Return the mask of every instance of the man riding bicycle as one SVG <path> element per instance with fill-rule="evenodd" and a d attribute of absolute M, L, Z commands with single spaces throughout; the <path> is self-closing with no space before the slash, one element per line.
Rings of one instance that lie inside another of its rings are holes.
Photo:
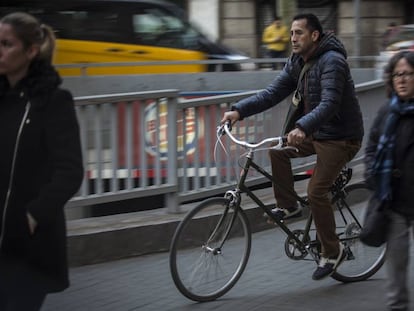
<path fill-rule="evenodd" d="M 311 278 L 318 280 L 331 275 L 344 259 L 345 254 L 336 234 L 334 214 L 328 194 L 330 188 L 343 166 L 353 158 L 360 148 L 363 135 L 363 119 L 355 92 L 354 84 L 346 58 L 347 54 L 343 45 L 333 34 L 325 34 L 317 17 L 312 14 L 299 14 L 293 18 L 291 29 L 292 54 L 281 72 L 266 89 L 233 105 L 231 111 L 225 112 L 221 122 L 232 121 L 232 123 L 275 106 L 295 91 L 285 125 L 284 132 L 287 136 L 288 145 L 296 147 L 297 151 L 291 149 L 270 151 L 272 173 L 276 180 L 280 181 L 280 185 L 272 185 L 277 205 L 272 211 L 277 218 L 284 219 L 300 215 L 301 210 L 294 196 L 294 182 L 290 159 L 296 157 L 304 157 L 316 154 L 316 163 L 313 174 L 308 185 L 307 193 L 318 236 L 321 243 L 321 255 L 318 266 Z"/>

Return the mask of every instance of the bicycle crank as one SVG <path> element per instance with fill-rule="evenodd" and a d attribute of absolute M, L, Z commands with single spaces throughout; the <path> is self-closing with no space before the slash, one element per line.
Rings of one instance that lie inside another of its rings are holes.
<path fill-rule="evenodd" d="M 288 236 L 285 241 L 285 252 L 288 257 L 294 260 L 301 260 L 305 258 L 308 254 L 307 250 L 301 245 L 298 245 L 297 241 L 292 237 Z M 304 230 L 296 229 L 298 230 L 293 230 L 292 233 L 294 236 L 305 244 L 309 243 L 310 239 L 309 235 L 304 236 L 306 235 L 305 234 Z"/>

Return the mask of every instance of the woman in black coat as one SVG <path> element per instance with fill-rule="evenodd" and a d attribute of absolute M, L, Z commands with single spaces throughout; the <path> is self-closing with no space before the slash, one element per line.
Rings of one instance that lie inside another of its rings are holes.
<path fill-rule="evenodd" d="M 51 64 L 54 46 L 53 32 L 48 26 L 42 25 L 32 16 L 24 13 L 12 13 L 0 19 L 0 144 L 1 148 L 0 167 L 0 310 L 39 310 L 47 294 L 51 292 L 62 291 L 69 286 L 68 275 L 64 205 L 79 189 L 83 176 L 83 171 L 79 131 L 73 99 L 69 92 L 59 88 L 61 79 Z"/>
<path fill-rule="evenodd" d="M 365 159 L 366 168 L 365 177 L 374 190 L 377 199 L 389 201 L 391 222 L 387 236 L 387 245 L 386 264 L 388 276 L 387 281 L 387 298 L 389 310 L 409 310 L 409 298 L 407 282 L 407 276 L 409 260 L 409 247 L 410 233 L 414 219 L 414 208 L 412 197 L 414 190 L 414 52 L 400 52 L 391 59 L 385 71 L 389 93 L 389 100 L 379 111 L 371 129 L 365 152 Z"/>

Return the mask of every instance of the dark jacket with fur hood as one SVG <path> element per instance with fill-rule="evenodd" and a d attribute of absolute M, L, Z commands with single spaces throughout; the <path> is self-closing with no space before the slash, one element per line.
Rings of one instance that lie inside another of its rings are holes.
<path fill-rule="evenodd" d="M 49 292 L 60 291 L 68 286 L 68 276 L 66 242 L 66 229 L 64 213 L 64 205 L 79 189 L 83 176 L 83 170 L 79 132 L 79 128 L 75 112 L 73 98 L 69 92 L 59 88 L 61 80 L 54 68 L 46 63 L 33 62 L 27 76 L 11 89 L 5 76 L 0 76 L 0 142 L 2 153 L 0 160 L 0 266 L 2 277 L 11 270 L 6 268 L 8 263 L 21 263 L 37 276 L 39 286 Z M 31 235 L 28 228 L 27 213 L 31 214 L 38 223 L 35 233 Z"/>
<path fill-rule="evenodd" d="M 307 105 L 307 110 L 305 112 L 303 102 L 298 109 L 302 110 L 298 117 L 292 123 L 303 130 L 307 136 L 311 135 L 318 140 L 362 140 L 363 134 L 363 124 L 362 115 L 354 89 L 354 85 L 346 59 L 346 52 L 341 42 L 332 34 L 325 34 L 310 60 L 313 64 L 304 76 L 299 89 Z M 240 101 L 231 108 L 237 110 L 242 118 L 261 112 L 274 106 L 286 98 L 296 90 L 301 70 L 304 65 L 304 61 L 302 57 L 296 54 L 292 54 L 284 68 L 271 84 L 265 89 L 252 96 Z"/>

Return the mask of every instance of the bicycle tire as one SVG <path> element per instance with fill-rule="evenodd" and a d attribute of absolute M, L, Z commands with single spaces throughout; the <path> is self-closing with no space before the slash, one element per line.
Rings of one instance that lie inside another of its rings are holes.
<path fill-rule="evenodd" d="M 230 202 L 227 198 L 211 198 L 202 202 L 187 214 L 177 227 L 171 243 L 169 261 L 172 278 L 177 288 L 185 297 L 198 302 L 212 301 L 222 296 L 230 290 L 237 282 L 245 269 L 251 251 L 251 230 L 245 212 L 240 208 L 235 209 L 229 206 Z M 223 238 L 232 221 L 231 232 L 220 249 L 216 249 Z"/>
<path fill-rule="evenodd" d="M 338 267 L 336 271 L 331 277 L 338 281 L 346 283 L 366 280 L 377 272 L 382 266 L 385 260 L 385 245 L 378 247 L 371 247 L 364 244 L 358 239 L 366 212 L 367 204 L 372 192 L 365 183 L 358 183 L 346 186 L 344 190 L 346 194 L 345 199 L 340 199 L 345 204 L 345 208 L 342 209 L 346 222 L 340 231 L 339 236 L 343 243 L 347 252 L 347 256 L 343 263 Z M 351 210 L 354 216 L 349 213 L 346 206 Z M 338 223 L 340 220 L 336 219 L 338 228 Z M 343 217 L 339 216 L 340 219 Z"/>

